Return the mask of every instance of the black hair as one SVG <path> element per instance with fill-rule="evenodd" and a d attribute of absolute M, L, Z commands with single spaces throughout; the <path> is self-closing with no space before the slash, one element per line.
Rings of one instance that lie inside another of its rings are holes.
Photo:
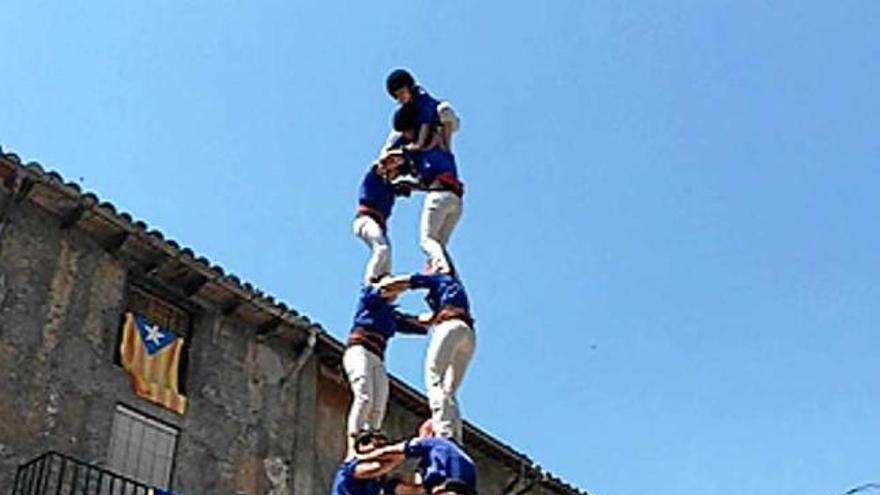
<path fill-rule="evenodd" d="M 388 76 L 386 80 L 386 89 L 391 97 L 395 99 L 397 90 L 405 87 L 411 90 L 415 85 L 415 80 L 411 73 L 404 69 L 394 69 Z"/>
<path fill-rule="evenodd" d="M 355 438 L 354 445 L 356 451 L 360 451 L 365 445 L 373 442 L 378 439 L 387 440 L 387 436 L 383 432 L 369 430 L 365 430 L 358 433 Z"/>
<path fill-rule="evenodd" d="M 412 130 L 416 130 L 418 126 L 417 121 L 417 108 L 411 103 L 403 105 L 396 110 L 393 117 L 393 127 L 396 132 L 404 132 Z"/>

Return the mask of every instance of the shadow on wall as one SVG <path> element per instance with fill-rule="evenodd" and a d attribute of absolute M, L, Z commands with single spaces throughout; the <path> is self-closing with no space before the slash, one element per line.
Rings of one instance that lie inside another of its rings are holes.
<path fill-rule="evenodd" d="M 3 304 L 6 296 L 7 289 L 6 284 L 6 275 L 0 270 L 0 308 Z"/>

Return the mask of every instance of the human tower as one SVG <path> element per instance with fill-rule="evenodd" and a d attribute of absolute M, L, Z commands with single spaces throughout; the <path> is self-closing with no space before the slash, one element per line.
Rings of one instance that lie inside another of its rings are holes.
<path fill-rule="evenodd" d="M 425 494 L 451 494 L 472 495 L 476 494 L 476 467 L 462 445 L 462 419 L 455 395 L 475 350 L 475 334 L 467 294 L 446 246 L 461 216 L 464 186 L 459 177 L 451 140 L 461 124 L 451 104 L 434 98 L 404 69 L 391 71 L 386 81 L 387 92 L 399 105 L 393 116 L 393 128 L 376 161 L 370 165 L 361 183 L 353 231 L 371 250 L 343 362 L 353 398 L 347 424 L 348 454 L 337 472 L 332 489 L 332 495 Z M 390 444 L 382 429 L 390 387 L 383 358 L 389 341 L 396 333 L 430 335 L 424 369 L 426 390 L 432 416 L 421 425 L 417 436 Z M 397 197 L 408 197 L 414 192 L 424 192 L 420 224 L 420 245 L 427 258 L 423 272 L 406 275 L 393 275 L 387 224 Z M 407 315 L 396 308 L 395 299 L 407 290 L 424 290 L 428 311 L 419 315 Z M 418 470 L 410 478 L 390 475 L 408 458 L 418 459 Z"/>

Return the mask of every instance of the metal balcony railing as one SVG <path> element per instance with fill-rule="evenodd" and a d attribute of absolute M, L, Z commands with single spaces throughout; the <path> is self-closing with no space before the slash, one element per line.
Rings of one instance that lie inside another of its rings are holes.
<path fill-rule="evenodd" d="M 142 483 L 99 467 L 56 452 L 50 451 L 18 467 L 11 495 L 148 495 L 166 493 Z"/>

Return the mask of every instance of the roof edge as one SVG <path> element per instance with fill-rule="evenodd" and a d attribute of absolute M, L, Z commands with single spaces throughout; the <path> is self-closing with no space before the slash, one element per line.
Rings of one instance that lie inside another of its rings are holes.
<path fill-rule="evenodd" d="M 66 181 L 58 172 L 45 170 L 38 162 L 23 163 L 18 154 L 5 151 L 0 145 L 0 181 L 15 194 L 22 188 L 28 189 L 35 184 L 45 184 L 129 235 L 134 235 L 150 246 L 179 261 L 194 272 L 219 285 L 243 301 L 251 304 L 271 318 L 276 318 L 294 327 L 316 332 L 319 342 L 341 357 L 345 346 L 320 325 L 263 292 L 204 257 L 196 256 L 193 250 L 165 237 L 160 231 L 148 228 L 146 222 L 134 219 L 129 213 L 119 210 L 111 202 L 101 202 L 96 194 L 84 191 L 77 183 Z M 465 421 L 464 430 L 467 437 L 477 442 L 477 447 L 490 455 L 507 457 L 506 464 L 513 469 L 525 469 L 540 477 L 540 483 L 556 491 L 586 495 L 586 491 L 576 487 L 548 473 L 524 454 L 505 444 L 469 421 Z M 398 398 L 412 407 L 427 408 L 427 400 L 424 395 L 395 375 L 389 374 L 393 391 L 397 392 Z"/>

